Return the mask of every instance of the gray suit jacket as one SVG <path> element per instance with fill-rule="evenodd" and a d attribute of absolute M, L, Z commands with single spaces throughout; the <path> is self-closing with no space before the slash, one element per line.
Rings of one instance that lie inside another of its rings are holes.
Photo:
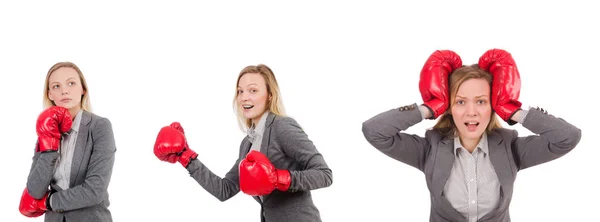
<path fill-rule="evenodd" d="M 417 135 L 411 135 L 400 132 L 421 121 L 422 117 L 415 103 L 412 109 L 403 110 L 393 109 L 382 113 L 364 122 L 362 130 L 367 141 L 377 149 L 390 157 L 414 167 L 424 172 L 431 199 L 430 221 L 435 222 L 458 221 L 467 221 L 462 215 L 457 212 L 443 195 L 443 189 L 449 177 L 454 160 L 453 149 L 453 140 L 442 135 L 436 130 L 428 130 L 424 138 Z M 518 137 L 517 130 L 503 129 L 497 129 L 487 135 L 491 161 L 501 185 L 501 192 L 500 201 L 497 209 L 482 217 L 480 221 L 492 222 L 510 222 L 509 207 L 513 192 L 513 186 L 518 171 L 533 166 L 547 162 L 563 156 L 574 148 L 581 139 L 581 130 L 563 120 L 536 109 L 531 109 L 522 125 L 537 135 Z"/>
<path fill-rule="evenodd" d="M 47 191 L 50 184 L 53 193 L 50 204 L 52 211 L 45 212 L 45 222 L 62 222 L 63 218 L 67 221 L 106 222 L 112 221 L 112 216 L 108 209 L 109 203 L 109 196 L 107 191 L 112 172 L 116 149 L 111 122 L 107 119 L 88 112 L 84 111 L 82 117 L 72 161 L 70 176 L 70 189 L 63 190 L 52 181 L 54 166 L 59 155 L 57 152 L 49 153 L 41 153 L 35 152 L 29 176 L 27 182 L 27 188 L 32 197 L 40 200 Z"/>
<path fill-rule="evenodd" d="M 319 211 L 313 202 L 310 190 L 327 187 L 332 184 L 332 172 L 312 142 L 293 118 L 278 116 L 272 113 L 266 118 L 261 150 L 278 169 L 289 169 L 292 180 L 289 190 L 285 192 L 275 190 L 271 194 L 264 196 L 264 203 L 257 197 L 253 197 L 261 206 L 261 220 L 269 222 L 321 222 Z M 198 160 L 193 160 L 187 168 L 191 176 L 206 190 L 221 201 L 227 200 L 239 192 L 239 164 L 249 151 L 251 144 L 247 136 L 241 143 L 238 159 L 229 172 L 222 178 L 213 173 Z"/>

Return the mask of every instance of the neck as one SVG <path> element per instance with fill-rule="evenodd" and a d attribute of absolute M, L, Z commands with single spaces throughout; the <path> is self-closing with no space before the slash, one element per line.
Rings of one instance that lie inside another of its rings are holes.
<path fill-rule="evenodd" d="M 70 109 L 69 112 L 71 116 L 71 117 L 73 121 L 76 117 L 76 116 L 81 109 L 80 107 L 77 107 Z"/>
<path fill-rule="evenodd" d="M 256 117 L 252 119 L 252 123 L 255 127 L 258 126 L 259 123 L 261 118 L 262 118 L 263 114 L 264 116 L 266 112 L 263 112 L 261 115 Z"/>
<path fill-rule="evenodd" d="M 463 147 L 471 153 L 472 153 L 477 146 L 477 145 L 481 139 L 481 135 L 479 138 L 475 139 L 465 138 L 461 137 L 459 138 L 461 143 Z"/>

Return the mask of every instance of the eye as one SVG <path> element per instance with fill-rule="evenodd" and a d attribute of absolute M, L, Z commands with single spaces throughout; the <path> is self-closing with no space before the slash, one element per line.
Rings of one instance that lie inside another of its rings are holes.
<path fill-rule="evenodd" d="M 239 94 L 243 93 L 243 90 L 237 90 L 237 94 Z"/>
<path fill-rule="evenodd" d="M 250 92 L 255 93 L 259 91 L 255 89 L 251 89 Z"/>
<path fill-rule="evenodd" d="M 67 84 L 70 86 L 72 86 L 76 84 L 76 82 L 72 81 Z"/>
<path fill-rule="evenodd" d="M 59 85 L 53 85 L 52 84 L 51 89 L 55 89 L 59 88 Z"/>
<path fill-rule="evenodd" d="M 483 100 L 478 100 L 477 103 L 480 104 L 486 104 L 487 101 L 482 99 Z"/>
<path fill-rule="evenodd" d="M 463 100 L 458 100 L 457 99 L 456 104 L 461 105 L 462 105 L 466 102 Z"/>

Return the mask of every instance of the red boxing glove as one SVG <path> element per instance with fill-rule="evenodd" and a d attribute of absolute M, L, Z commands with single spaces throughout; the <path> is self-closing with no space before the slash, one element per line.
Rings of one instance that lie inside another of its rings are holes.
<path fill-rule="evenodd" d="M 71 116 L 69 112 L 66 108 L 58 106 L 52 106 L 42 112 L 39 116 L 37 120 L 36 126 L 36 130 L 38 137 L 38 146 L 36 150 L 38 152 L 58 151 L 60 144 L 62 134 L 68 132 L 72 125 L 72 120 Z"/>
<path fill-rule="evenodd" d="M 510 125 L 516 124 L 516 122 L 510 119 L 521 107 L 522 103 L 518 100 L 520 93 L 521 84 L 520 77 L 516 64 L 510 53 L 507 52 L 501 49 L 490 49 L 483 54 L 480 58 L 478 64 L 480 68 L 491 73 L 493 81 L 492 82 L 491 97 L 492 107 L 499 116 Z"/>
<path fill-rule="evenodd" d="M 251 150 L 247 155 L 246 158 L 241 161 L 239 167 L 239 172 L 240 188 L 242 192 L 252 196 L 257 196 L 270 194 L 273 190 L 277 189 L 284 192 L 288 190 L 291 184 L 291 176 L 289 170 L 277 169 L 275 168 L 265 155 L 255 150 Z"/>
<path fill-rule="evenodd" d="M 449 75 L 456 69 L 462 66 L 462 61 L 459 55 L 452 51 L 448 50 L 436 50 L 428 59 L 425 63 L 420 74 L 419 88 L 424 104 L 430 111 L 433 116 L 428 119 L 435 119 L 445 112 L 449 106 Z"/>
<path fill-rule="evenodd" d="M 19 210 L 21 214 L 27 217 L 38 217 L 42 215 L 48 210 L 47 203 L 48 197 L 49 199 L 50 192 L 47 192 L 42 199 L 39 200 L 32 197 L 28 192 L 27 188 L 25 188 L 23 192 L 19 206 Z"/>
<path fill-rule="evenodd" d="M 170 125 L 162 128 L 157 136 L 154 147 L 154 153 L 157 157 L 159 159 L 163 161 L 172 163 L 179 162 L 186 168 L 192 160 L 197 158 L 198 155 L 193 150 L 189 149 L 184 133 L 183 129 L 179 123 L 175 122 Z"/>

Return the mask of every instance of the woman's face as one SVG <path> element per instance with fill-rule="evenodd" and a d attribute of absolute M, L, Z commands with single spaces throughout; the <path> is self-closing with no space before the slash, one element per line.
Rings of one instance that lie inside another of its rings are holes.
<path fill-rule="evenodd" d="M 461 84 L 461 85 L 458 89 L 455 100 L 455 104 L 452 104 L 451 111 L 453 119 L 458 131 L 461 140 L 468 139 L 473 139 L 478 140 L 485 131 L 490 121 L 492 112 L 490 101 L 490 84 L 484 79 L 469 79 Z"/>
<path fill-rule="evenodd" d="M 237 90 L 237 105 L 243 112 L 244 117 L 251 119 L 254 124 L 256 125 L 267 108 L 267 102 L 269 99 L 269 95 L 267 91 L 266 82 L 264 78 L 258 73 L 245 73 L 239 80 Z"/>
<path fill-rule="evenodd" d="M 68 67 L 63 67 L 56 70 L 50 75 L 48 83 L 49 87 L 48 96 L 50 100 L 54 102 L 55 105 L 60 106 L 66 108 L 70 111 L 78 111 L 81 107 L 81 102 L 82 96 L 85 92 L 84 91 L 77 71 L 72 68 Z"/>

